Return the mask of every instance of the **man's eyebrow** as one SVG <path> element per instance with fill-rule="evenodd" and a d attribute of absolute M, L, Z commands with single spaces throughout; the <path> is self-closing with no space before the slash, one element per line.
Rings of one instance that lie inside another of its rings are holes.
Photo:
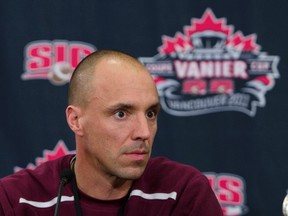
<path fill-rule="evenodd" d="M 136 106 L 132 105 L 133 104 L 124 103 L 121 103 L 113 105 L 109 107 L 108 106 L 106 110 L 109 112 L 113 112 L 117 110 L 131 110 L 136 109 Z M 159 102 L 157 102 L 148 107 L 148 111 L 150 109 L 155 109 L 160 110 L 161 106 Z"/>
<path fill-rule="evenodd" d="M 116 110 L 128 110 L 135 109 L 135 106 L 131 105 L 133 104 L 120 103 L 118 104 L 116 104 L 109 107 L 107 109 L 108 113 L 110 111 L 112 112 Z"/>
<path fill-rule="evenodd" d="M 151 109 L 157 109 L 159 111 L 161 108 L 160 102 L 157 102 L 153 104 L 148 108 Z"/>

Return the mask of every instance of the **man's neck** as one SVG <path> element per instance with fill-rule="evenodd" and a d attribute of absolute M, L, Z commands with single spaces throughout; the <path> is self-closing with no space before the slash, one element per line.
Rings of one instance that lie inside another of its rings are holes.
<path fill-rule="evenodd" d="M 77 161 L 74 166 L 74 170 L 77 182 L 77 186 L 80 191 L 91 197 L 101 200 L 113 200 L 120 199 L 126 196 L 132 185 L 133 181 L 131 180 L 120 179 L 116 177 L 112 176 L 99 175 L 96 171 L 91 173 L 90 169 L 86 169 L 81 166 Z"/>

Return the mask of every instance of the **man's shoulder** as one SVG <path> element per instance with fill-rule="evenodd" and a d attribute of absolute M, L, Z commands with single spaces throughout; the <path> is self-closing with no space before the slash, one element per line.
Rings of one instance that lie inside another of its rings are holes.
<path fill-rule="evenodd" d="M 202 175 L 202 174 L 198 169 L 191 165 L 182 163 L 175 161 L 169 159 L 165 157 L 155 157 L 150 159 L 148 164 L 147 167 L 147 172 L 155 172 L 160 173 L 166 175 L 173 175 L 174 177 L 180 175 L 178 176 L 183 176 L 183 174 L 186 174 L 190 176 L 192 175 L 193 176 Z"/>
<path fill-rule="evenodd" d="M 175 188 L 175 190 L 181 190 L 181 188 L 186 186 L 189 181 L 189 184 L 202 184 L 207 185 L 207 178 L 197 169 L 193 166 L 174 161 L 164 157 L 156 157 L 150 159 L 144 172 L 141 178 L 138 180 L 136 185 L 139 187 L 150 188 L 160 188 L 165 190 L 168 188 Z"/>
<path fill-rule="evenodd" d="M 64 156 L 62 157 L 54 160 L 48 161 L 40 165 L 34 169 L 25 169 L 21 170 L 16 173 L 7 176 L 0 179 L 0 187 L 4 190 L 10 193 L 12 191 L 21 191 L 28 190 L 26 191 L 32 190 L 36 187 L 42 187 L 56 180 L 60 176 L 61 168 L 65 164 L 69 161 L 72 156 Z"/>
<path fill-rule="evenodd" d="M 34 169 L 24 169 L 15 173 L 0 179 L 0 212 L 7 212 L 26 211 L 25 208 L 29 209 L 28 208 L 39 202 L 44 203 L 55 198 L 57 194 L 60 180 L 60 173 L 64 168 L 69 167 L 69 162 L 73 155 L 68 155 L 57 159 L 48 161 L 38 166 Z M 22 205 L 23 201 L 25 203 L 29 203 L 32 205 Z"/>

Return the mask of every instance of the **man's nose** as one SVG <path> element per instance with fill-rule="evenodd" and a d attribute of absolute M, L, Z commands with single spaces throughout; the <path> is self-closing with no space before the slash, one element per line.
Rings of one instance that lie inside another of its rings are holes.
<path fill-rule="evenodd" d="M 150 137 L 151 133 L 150 128 L 149 121 L 145 115 L 140 115 L 138 116 L 137 116 L 134 124 L 133 137 L 134 140 L 146 140 Z"/>

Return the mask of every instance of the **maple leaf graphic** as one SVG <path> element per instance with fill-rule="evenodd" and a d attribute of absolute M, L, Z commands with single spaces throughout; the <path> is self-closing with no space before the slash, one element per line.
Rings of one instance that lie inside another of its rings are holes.
<path fill-rule="evenodd" d="M 75 150 L 73 151 L 69 151 L 65 144 L 63 140 L 59 140 L 56 145 L 54 149 L 52 151 L 50 150 L 43 150 L 43 157 L 37 157 L 35 161 L 36 161 L 35 166 L 33 163 L 29 163 L 26 167 L 28 169 L 34 169 L 38 166 L 42 164 L 47 161 L 56 159 L 65 155 L 70 154 L 75 154 Z M 14 168 L 14 172 L 17 172 L 23 169 L 23 168 L 16 166 Z"/>
<path fill-rule="evenodd" d="M 226 18 L 216 18 L 212 10 L 208 8 L 200 19 L 194 18 L 191 19 L 191 25 L 187 26 L 184 26 L 184 34 L 180 32 L 176 32 L 175 36 L 171 37 L 164 35 L 162 37 L 162 45 L 158 49 L 158 53 L 166 55 L 173 55 L 176 53 L 186 52 L 192 50 L 198 46 L 197 39 L 193 41 L 193 37 L 200 34 L 207 35 L 205 36 L 222 35 L 224 45 L 231 49 L 232 48 L 237 50 L 242 51 L 250 52 L 255 51 L 255 52 L 260 51 L 260 46 L 256 42 L 256 35 L 252 34 L 244 37 L 241 31 L 239 31 L 233 34 L 234 28 L 232 25 L 226 25 Z"/>

